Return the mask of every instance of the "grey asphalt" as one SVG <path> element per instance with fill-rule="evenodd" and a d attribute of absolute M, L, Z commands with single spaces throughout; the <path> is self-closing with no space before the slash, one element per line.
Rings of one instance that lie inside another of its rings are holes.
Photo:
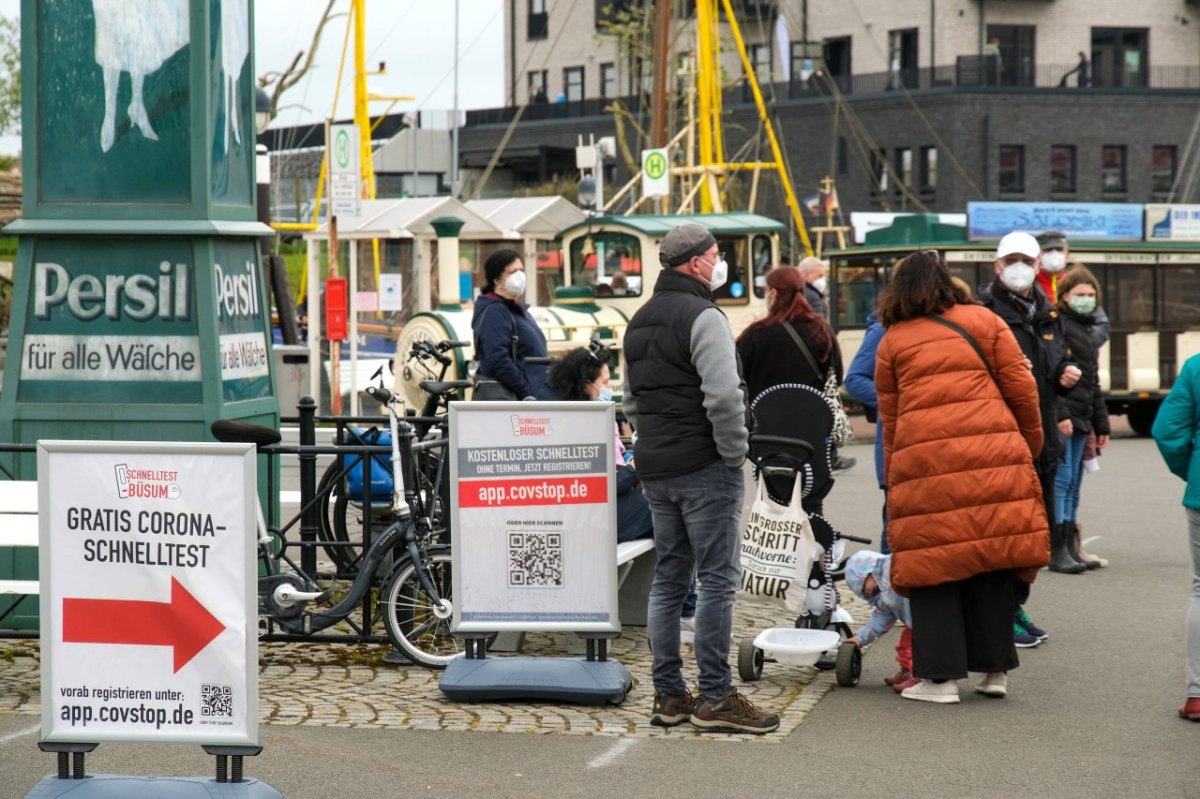
<path fill-rule="evenodd" d="M 966 681 L 960 706 L 934 706 L 902 700 L 881 682 L 894 668 L 894 632 L 866 654 L 861 685 L 829 693 L 793 735 L 781 744 L 732 742 L 715 735 L 702 740 L 628 739 L 590 736 L 352 730 L 324 727 L 265 727 L 263 756 L 247 761 L 247 775 L 265 780 L 295 799 L 368 796 L 611 797 L 1104 797 L 1200 797 L 1200 726 L 1174 716 L 1185 695 L 1182 632 L 1191 575 L 1179 481 L 1165 471 L 1150 440 L 1118 435 L 1103 457 L 1101 471 L 1085 478 L 1082 517 L 1089 536 L 1100 536 L 1090 549 L 1110 559 L 1110 568 L 1078 576 L 1041 573 L 1027 610 L 1052 636 L 1041 648 L 1021 651 L 1022 667 L 1011 674 L 1009 697 L 999 700 L 973 695 Z M 89 770 L 112 773 L 201 775 L 211 773 L 211 762 L 195 747 L 106 744 L 89 757 Z M 0 799 L 19 797 L 54 766 L 53 757 L 36 751 L 36 718 L 0 713 Z M 845 531 L 877 537 L 879 501 L 868 444 L 846 449 L 860 464 L 840 475 L 826 507 L 829 517 Z"/>

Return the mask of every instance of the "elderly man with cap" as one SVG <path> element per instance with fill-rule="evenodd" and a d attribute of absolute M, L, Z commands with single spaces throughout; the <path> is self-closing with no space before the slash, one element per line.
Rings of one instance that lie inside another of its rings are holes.
<path fill-rule="evenodd" d="M 1042 257 L 1039 242 L 1027 232 L 1012 232 L 1003 237 L 998 244 L 994 264 L 997 277 L 984 303 L 1009 325 L 1032 369 L 1037 386 L 1045 444 L 1034 463 L 1041 485 L 1048 521 L 1054 520 L 1054 483 L 1058 462 L 1064 451 L 1062 435 L 1070 435 L 1071 429 L 1070 416 L 1059 395 L 1065 393 L 1080 379 L 1081 371 L 1069 358 L 1062 321 L 1055 307 L 1035 285 Z M 1061 529 L 1051 524 L 1051 571 L 1076 574 L 1087 570 L 1082 561 L 1073 555 L 1074 541 L 1068 542 Z"/>
<path fill-rule="evenodd" d="M 828 268 L 825 262 L 813 256 L 809 256 L 801 260 L 797 266 L 806 281 L 804 295 L 810 306 L 829 321 L 829 312 L 825 300 L 827 289 L 827 272 Z"/>
<path fill-rule="evenodd" d="M 1039 234 L 1036 238 L 1041 250 L 1041 270 L 1037 273 L 1038 284 L 1052 304 L 1057 302 L 1057 286 L 1059 278 L 1070 263 L 1070 250 L 1066 234 L 1056 229 Z M 1095 321 L 1092 330 L 1097 347 L 1101 346 L 1109 339 L 1111 327 L 1106 312 L 1098 306 L 1093 313 Z"/>
<path fill-rule="evenodd" d="M 644 492 L 652 511 L 657 561 L 648 607 L 648 635 L 654 650 L 652 673 L 655 691 L 651 724 L 670 727 L 688 721 L 701 730 L 763 734 L 778 728 L 779 715 L 761 711 L 733 689 L 729 659 L 734 595 L 740 579 L 740 512 L 744 488 L 743 465 L 748 449 L 745 390 L 728 321 L 713 301 L 711 292 L 725 283 L 728 270 L 712 234 L 702 226 L 687 223 L 670 230 L 659 247 L 662 270 L 650 299 L 633 315 L 623 338 L 626 361 L 624 411 L 636 431 L 635 455 Z M 693 697 L 683 680 L 679 615 L 695 572 L 702 584 L 695 619 L 694 647 L 699 674 L 699 697 Z"/>

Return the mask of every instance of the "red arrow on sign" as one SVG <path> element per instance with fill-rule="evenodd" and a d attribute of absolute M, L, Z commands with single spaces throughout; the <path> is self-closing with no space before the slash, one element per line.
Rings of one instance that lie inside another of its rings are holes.
<path fill-rule="evenodd" d="M 226 628 L 172 576 L 171 583 L 171 599 L 169 603 L 145 601 L 71 598 L 63 598 L 63 641 L 67 643 L 86 643 L 169 646 L 174 648 L 174 672 L 178 672 Z"/>

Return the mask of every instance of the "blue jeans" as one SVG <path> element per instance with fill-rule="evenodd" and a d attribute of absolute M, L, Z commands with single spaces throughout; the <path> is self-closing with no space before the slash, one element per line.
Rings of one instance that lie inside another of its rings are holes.
<path fill-rule="evenodd" d="M 1067 521 L 1075 521 L 1080 499 L 1080 485 L 1083 474 L 1082 465 L 1082 458 L 1088 434 L 1076 432 L 1068 437 L 1064 437 L 1065 445 L 1064 459 L 1058 464 L 1055 479 L 1055 514 L 1054 523 L 1058 524 Z"/>
<path fill-rule="evenodd" d="M 680 614 L 695 573 L 701 584 L 695 620 L 695 649 L 701 696 L 715 702 L 727 696 L 733 683 L 729 660 L 734 595 L 740 579 L 740 512 L 744 490 L 744 478 L 741 469 L 731 469 L 720 460 L 677 478 L 643 479 L 643 488 L 653 515 L 657 563 L 648 604 L 648 633 L 653 649 L 652 677 L 656 692 L 679 694 L 685 690 L 680 649 Z"/>

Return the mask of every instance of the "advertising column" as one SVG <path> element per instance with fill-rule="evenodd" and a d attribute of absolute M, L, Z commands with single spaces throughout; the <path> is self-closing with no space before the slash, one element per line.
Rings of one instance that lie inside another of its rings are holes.
<path fill-rule="evenodd" d="M 204 441 L 211 421 L 232 417 L 275 427 L 279 414 L 270 373 L 270 319 L 256 238 L 272 232 L 258 221 L 255 203 L 252 40 L 253 4 L 247 0 L 178 0 L 174 2 L 22 0 L 23 217 L 5 231 L 20 236 L 8 346 L 0 400 L 0 440 L 27 443 L 42 439 Z M 37 477 L 31 454 L 11 462 L 19 478 Z"/>

